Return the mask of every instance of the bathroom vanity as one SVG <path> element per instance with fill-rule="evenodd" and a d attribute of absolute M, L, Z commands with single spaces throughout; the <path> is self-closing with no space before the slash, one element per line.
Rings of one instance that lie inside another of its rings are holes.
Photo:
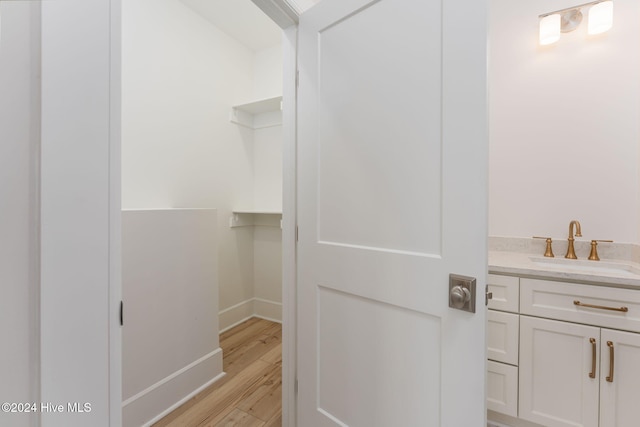
<path fill-rule="evenodd" d="M 488 305 L 487 351 L 488 365 L 487 403 L 489 424 L 523 427 L 543 426 L 550 427 L 580 426 L 589 427 L 638 427 L 640 420 L 640 266 L 631 259 L 594 261 L 580 260 L 566 260 L 562 257 L 541 259 L 541 255 L 527 252 L 489 250 L 488 290 L 494 294 Z"/>

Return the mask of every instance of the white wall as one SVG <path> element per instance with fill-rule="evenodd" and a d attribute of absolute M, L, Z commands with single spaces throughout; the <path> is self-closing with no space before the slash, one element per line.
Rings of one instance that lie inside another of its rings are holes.
<path fill-rule="evenodd" d="M 252 228 L 230 229 L 228 225 L 231 208 L 238 206 L 249 206 L 253 200 L 253 147 L 251 131 L 228 122 L 230 106 L 251 98 L 253 91 L 253 52 L 217 29 L 178 0 L 132 0 L 123 3 L 123 141 L 122 156 L 123 178 L 122 185 L 123 209 L 182 207 L 218 209 L 220 309 L 224 309 L 253 297 L 253 232 Z"/>
<path fill-rule="evenodd" d="M 171 209 L 167 210 L 127 210 L 122 212 L 123 297 L 125 302 L 122 357 L 123 361 L 123 426 L 136 427 L 159 418 L 220 377 L 222 373 L 222 352 L 218 341 L 217 230 L 216 210 L 206 209 Z"/>
<path fill-rule="evenodd" d="M 491 0 L 490 33 L 490 194 L 489 235 L 526 237 L 538 235 L 566 238 L 570 219 L 581 220 L 584 239 L 611 239 L 622 242 L 640 242 L 639 116 L 640 112 L 640 3 L 635 0 L 615 0 L 614 5 L 614 28 L 601 36 L 587 36 L 586 20 L 575 32 L 563 34 L 558 44 L 541 48 L 537 42 L 538 15 L 581 3 L 570 0 L 543 0 L 532 2 L 516 2 L 509 0 Z"/>
<path fill-rule="evenodd" d="M 282 125 L 254 130 L 254 175 L 253 179 L 254 185 L 254 206 L 266 210 L 282 210 Z M 254 99 L 262 99 L 277 96 L 282 96 L 283 91 L 282 68 L 283 64 L 282 45 L 280 44 L 254 53 L 254 89 L 253 93 Z"/>
<path fill-rule="evenodd" d="M 33 3 L 15 2 L 3 2 L 1 6 L 2 18 L 0 53 L 0 213 L 0 283 L 3 291 L 0 306 L 0 332 L 2 336 L 2 350 L 0 354 L 0 402 L 26 402 L 39 400 L 37 391 L 39 378 L 38 355 L 38 285 L 37 194 L 39 139 L 39 94 L 38 85 L 39 63 L 39 34 L 38 23 L 31 20 L 39 15 Z M 35 417 L 28 414 L 0 412 L 0 425 L 9 425 L 19 427 L 32 425 Z"/>
<path fill-rule="evenodd" d="M 280 227 L 264 226 L 256 226 L 254 232 L 254 266 L 255 288 L 255 313 L 261 316 L 273 320 L 282 321 L 282 231 Z"/>
<path fill-rule="evenodd" d="M 263 99 L 278 96 L 282 96 L 283 91 L 282 68 L 283 55 L 282 54 L 282 45 L 278 44 L 255 52 L 253 68 L 254 76 L 253 95 L 254 99 Z"/>
<path fill-rule="evenodd" d="M 254 229 L 254 293 L 255 297 L 254 310 L 257 315 L 278 321 L 282 319 L 282 232 L 277 221 L 275 226 L 267 220 L 262 223 L 271 225 L 256 225 Z M 259 209 L 278 211 L 283 211 L 283 140 L 282 125 L 254 130 L 254 206 Z M 283 49 L 281 44 L 256 52 L 254 58 L 254 97 L 259 99 L 283 95 Z"/>
<path fill-rule="evenodd" d="M 272 127 L 254 130 L 254 174 L 253 178 L 254 184 L 254 207 L 265 210 L 274 211 L 282 211 L 282 185 L 283 181 L 282 170 L 282 155 L 283 151 L 282 138 L 282 125 Z"/>

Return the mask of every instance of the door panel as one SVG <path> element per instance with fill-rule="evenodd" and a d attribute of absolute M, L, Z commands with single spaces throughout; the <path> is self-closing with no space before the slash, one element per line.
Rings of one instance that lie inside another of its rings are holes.
<path fill-rule="evenodd" d="M 486 268 L 486 51 L 485 2 L 476 0 L 436 1 L 396 0 L 325 0 L 301 16 L 299 31 L 298 151 L 297 206 L 299 234 L 298 248 L 298 426 L 454 426 L 479 427 L 485 424 L 485 318 L 484 294 L 476 295 L 477 314 L 449 309 L 448 285 L 450 272 L 477 277 L 479 290 L 484 290 Z"/>
<path fill-rule="evenodd" d="M 439 349 L 431 343 L 430 338 L 440 333 L 440 319 L 420 312 L 319 286 L 318 334 L 319 372 L 318 409 L 327 416 L 347 425 L 360 426 L 372 426 L 411 425 L 411 420 L 423 420 L 424 425 L 438 425 L 440 354 Z M 422 369 L 414 371 L 405 367 L 422 366 L 425 360 L 430 363 Z M 408 399 L 409 396 L 428 396 L 427 400 Z"/>
<path fill-rule="evenodd" d="M 329 25 L 318 33 L 318 128 L 319 132 L 318 191 L 318 229 L 320 241 L 364 246 L 382 250 L 397 250 L 439 256 L 441 243 L 441 169 L 441 112 L 440 3 L 427 1 L 405 25 L 411 29 L 393 37 L 378 28 L 380 23 L 388 19 L 406 20 L 403 9 L 410 2 L 385 0 L 371 3 L 358 12 Z M 412 69 L 404 69 L 403 65 L 409 48 L 414 51 Z M 387 80 L 392 75 L 403 81 L 395 82 Z M 413 197 L 420 193 L 427 197 Z"/>

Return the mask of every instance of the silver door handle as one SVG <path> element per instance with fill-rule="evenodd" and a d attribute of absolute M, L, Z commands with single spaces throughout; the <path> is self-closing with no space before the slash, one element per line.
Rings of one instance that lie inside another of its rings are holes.
<path fill-rule="evenodd" d="M 449 279 L 449 307 L 473 313 L 475 313 L 476 283 L 476 279 L 472 277 L 450 274 Z"/>
<path fill-rule="evenodd" d="M 450 297 L 451 303 L 455 308 L 460 309 L 470 300 L 471 296 L 470 291 L 466 288 L 459 285 L 451 289 Z"/>

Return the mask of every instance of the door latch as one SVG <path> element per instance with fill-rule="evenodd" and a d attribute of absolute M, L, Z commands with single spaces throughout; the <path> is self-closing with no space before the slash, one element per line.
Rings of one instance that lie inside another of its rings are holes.
<path fill-rule="evenodd" d="M 486 285 L 485 290 L 485 306 L 489 305 L 488 304 L 488 301 L 493 298 L 493 296 L 492 292 L 489 292 L 488 287 L 488 285 Z"/>

